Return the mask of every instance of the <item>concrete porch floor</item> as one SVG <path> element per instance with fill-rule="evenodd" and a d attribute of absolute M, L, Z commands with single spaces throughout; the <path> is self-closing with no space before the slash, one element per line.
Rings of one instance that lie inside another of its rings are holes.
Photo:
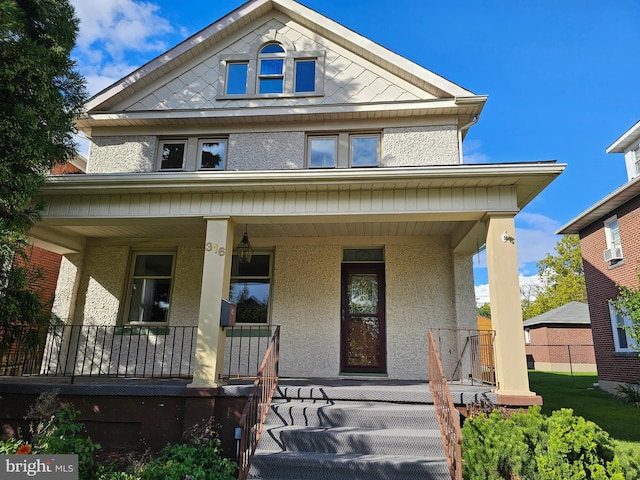
<path fill-rule="evenodd" d="M 80 377 L 71 378 L 27 376 L 23 377 L 0 377 L 0 393 L 37 394 L 41 392 L 55 389 L 65 395 L 96 395 L 115 396 L 119 395 L 138 396 L 182 396 L 191 380 L 186 378 L 161 379 L 157 378 Z M 293 378 L 284 377 L 279 379 L 278 389 L 275 396 L 298 395 L 302 393 L 320 398 L 330 398 L 353 400 L 360 400 L 364 399 L 386 401 L 432 403 L 428 382 L 421 380 L 403 380 L 374 377 Z M 497 396 L 490 385 L 450 383 L 449 388 L 455 405 L 464 406 L 484 399 L 497 404 Z M 218 395 L 226 397 L 246 397 L 250 394 L 253 382 L 249 379 L 228 379 L 225 385 L 219 387 Z"/>

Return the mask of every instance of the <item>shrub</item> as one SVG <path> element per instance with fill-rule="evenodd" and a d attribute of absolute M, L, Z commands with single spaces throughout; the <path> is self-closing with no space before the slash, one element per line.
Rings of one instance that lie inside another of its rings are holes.
<path fill-rule="evenodd" d="M 566 409 L 555 412 L 549 417 L 542 415 L 539 407 L 533 407 L 527 412 L 519 412 L 507 418 L 500 411 L 467 419 L 463 427 L 463 466 L 464 478 L 468 480 L 526 479 L 531 480 L 563 480 L 567 479 L 624 480 L 620 463 L 614 454 L 614 445 L 608 434 L 594 423 L 573 415 L 572 410 Z"/>
<path fill-rule="evenodd" d="M 78 411 L 74 410 L 71 405 L 62 405 L 55 391 L 42 393 L 28 411 L 27 416 L 31 421 L 32 445 L 34 454 L 77 454 L 79 474 L 80 478 L 89 480 L 95 478 L 98 470 L 95 461 L 95 453 L 101 446 L 94 443 L 86 434 L 84 425 L 77 421 Z"/>
<path fill-rule="evenodd" d="M 139 473 L 141 480 L 235 480 L 236 464 L 230 460 L 222 458 L 219 439 L 215 439 L 195 445 L 183 444 L 169 445 L 161 452 L 160 456 L 145 465 Z"/>
<path fill-rule="evenodd" d="M 632 404 L 637 407 L 640 407 L 640 381 L 637 383 L 624 383 L 617 386 L 617 392 L 620 397 L 627 402 Z"/>

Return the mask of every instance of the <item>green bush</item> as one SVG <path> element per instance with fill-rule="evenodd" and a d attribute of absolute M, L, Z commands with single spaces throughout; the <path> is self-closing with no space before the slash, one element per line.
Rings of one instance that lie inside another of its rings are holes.
<path fill-rule="evenodd" d="M 86 436 L 84 425 L 76 420 L 79 412 L 67 405 L 46 420 L 42 421 L 32 428 L 33 438 L 33 454 L 78 454 L 78 468 L 80 478 L 87 479 L 95 478 L 96 472 L 95 453 L 101 447 Z"/>
<path fill-rule="evenodd" d="M 216 438 L 207 442 L 196 445 L 183 444 L 169 445 L 161 452 L 160 456 L 145 465 L 139 473 L 141 480 L 235 480 L 236 464 L 230 460 L 221 457 L 220 441 Z"/>
<path fill-rule="evenodd" d="M 599 480 L 624 480 L 621 464 L 614 454 L 614 445 L 608 434 L 594 423 L 573 415 L 572 410 L 564 409 L 555 412 L 549 417 L 542 415 L 539 407 L 533 407 L 527 412 L 522 411 L 507 418 L 498 410 L 466 420 L 463 429 L 463 473 L 466 480 L 488 480 L 511 479 L 544 480 L 588 479 Z"/>

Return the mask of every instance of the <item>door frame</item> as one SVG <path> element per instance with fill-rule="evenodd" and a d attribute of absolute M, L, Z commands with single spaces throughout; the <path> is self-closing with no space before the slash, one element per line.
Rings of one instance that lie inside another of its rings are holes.
<path fill-rule="evenodd" d="M 341 301 L 340 354 L 340 372 L 349 373 L 378 374 L 387 374 L 386 335 L 386 297 L 385 264 L 381 262 L 374 263 L 342 263 L 341 268 L 341 284 L 340 289 Z M 378 277 L 378 323 L 379 335 L 378 339 L 379 365 L 374 367 L 366 366 L 347 366 L 347 352 L 348 348 L 347 341 L 347 292 L 346 288 L 348 277 L 350 273 L 375 273 Z"/>

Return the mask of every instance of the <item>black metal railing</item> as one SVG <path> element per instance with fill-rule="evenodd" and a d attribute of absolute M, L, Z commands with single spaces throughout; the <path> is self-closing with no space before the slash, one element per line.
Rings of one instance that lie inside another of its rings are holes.
<path fill-rule="evenodd" d="M 436 328 L 432 329 L 435 341 L 439 351 L 444 373 L 448 381 L 467 384 L 481 384 L 496 386 L 494 342 L 495 338 L 495 331 L 491 330 L 461 329 Z"/>
<path fill-rule="evenodd" d="M 433 331 L 428 331 L 429 355 L 429 386 L 433 399 L 444 447 L 451 478 L 455 480 L 462 480 L 462 456 L 461 452 L 462 436 L 459 419 L 449 391 L 447 379 L 445 376 L 441 360 L 441 354 L 435 342 Z"/>
<path fill-rule="evenodd" d="M 5 345 L 4 351 L 0 352 L 0 375 L 25 375 L 74 377 L 79 376 L 177 378 L 193 376 L 193 371 L 197 331 L 195 326 L 150 327 L 134 326 L 53 325 L 46 327 L 11 327 L 11 333 L 0 331 L 0 344 Z"/>
<path fill-rule="evenodd" d="M 235 325 L 237 326 L 225 328 L 226 337 L 224 369 L 223 377 L 227 379 L 252 379 L 256 377 L 266 353 L 271 344 L 274 333 L 280 327 L 273 325 Z"/>
<path fill-rule="evenodd" d="M 240 419 L 239 427 L 241 433 L 240 438 L 239 465 L 238 480 L 245 480 L 248 476 L 252 459 L 256 449 L 258 441 L 261 435 L 266 417 L 269 410 L 271 401 L 278 382 L 279 368 L 280 327 L 276 325 L 253 385 L 252 391 L 248 399 Z"/>

